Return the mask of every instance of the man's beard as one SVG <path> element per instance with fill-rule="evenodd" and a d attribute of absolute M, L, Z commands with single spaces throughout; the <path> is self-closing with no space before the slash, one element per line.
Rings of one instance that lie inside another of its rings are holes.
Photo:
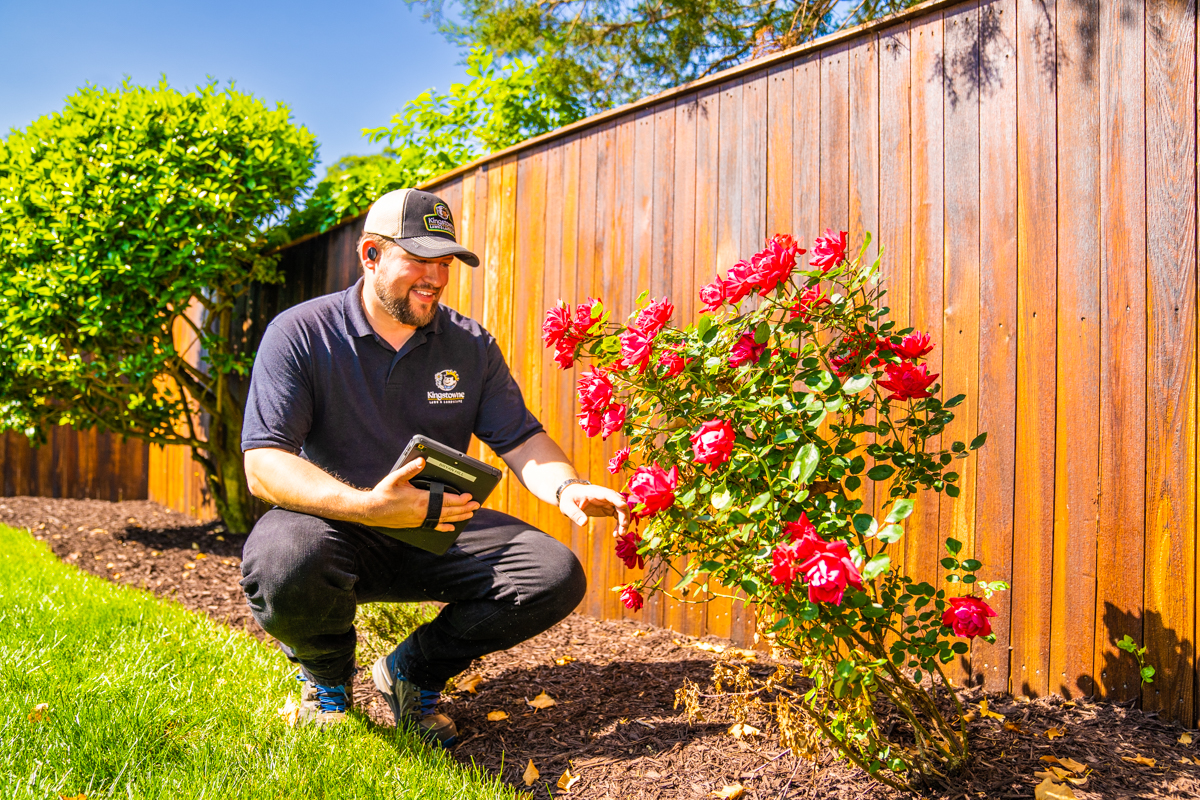
<path fill-rule="evenodd" d="M 380 302 L 393 318 L 402 324 L 417 327 L 423 327 L 433 321 L 438 309 L 438 301 L 434 299 L 427 314 L 421 315 L 415 311 L 409 301 L 408 293 L 401 297 L 396 297 L 389 292 L 386 286 L 381 283 L 377 282 L 375 286 L 377 297 Z M 413 289 L 426 289 L 437 292 L 436 287 L 414 286 Z"/>

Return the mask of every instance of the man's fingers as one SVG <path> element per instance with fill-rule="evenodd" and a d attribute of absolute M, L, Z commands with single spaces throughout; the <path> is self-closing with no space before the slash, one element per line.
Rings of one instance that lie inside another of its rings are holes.
<path fill-rule="evenodd" d="M 398 483 L 407 482 L 418 474 L 425 465 L 425 460 L 422 458 L 417 458 L 401 467 L 384 478 L 384 482 L 389 483 L 393 485 Z"/>

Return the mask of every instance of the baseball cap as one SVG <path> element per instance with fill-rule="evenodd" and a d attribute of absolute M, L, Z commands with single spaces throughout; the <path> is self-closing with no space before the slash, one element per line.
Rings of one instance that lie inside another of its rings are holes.
<path fill-rule="evenodd" d="M 455 226 L 449 206 L 434 194 L 414 189 L 400 189 L 381 195 L 369 209 L 363 232 L 379 235 L 391 239 L 411 254 L 425 258 L 438 258 L 452 254 L 473 268 L 479 266 L 479 258 L 467 248 L 457 243 L 455 236 Z"/>

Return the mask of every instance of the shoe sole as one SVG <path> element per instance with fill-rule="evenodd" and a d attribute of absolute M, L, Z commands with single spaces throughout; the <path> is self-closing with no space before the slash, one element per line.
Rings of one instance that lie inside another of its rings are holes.
<path fill-rule="evenodd" d="M 376 661 L 372 668 L 372 677 L 376 687 L 383 696 L 392 712 L 396 728 L 401 726 L 401 717 L 400 702 L 395 690 L 395 681 L 386 663 L 387 657 L 383 656 Z M 457 741 L 457 734 L 445 740 L 440 739 L 430 731 L 422 729 L 419 725 L 415 725 L 416 730 L 426 739 L 436 743 L 445 749 L 453 746 Z"/>

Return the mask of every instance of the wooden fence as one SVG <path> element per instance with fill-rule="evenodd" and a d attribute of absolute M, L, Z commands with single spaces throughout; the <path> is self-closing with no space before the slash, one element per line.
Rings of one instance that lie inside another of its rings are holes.
<path fill-rule="evenodd" d="M 908 529 L 901 566 L 918 578 L 938 582 L 942 540 L 952 535 L 985 564 L 984 579 L 1010 581 L 1013 591 L 995 599 L 997 644 L 975 642 L 961 669 L 1012 693 L 1141 697 L 1145 707 L 1190 724 L 1196 719 L 1196 213 L 1196 21 L 1194 4 L 1168 0 L 990 0 L 938 1 L 586 120 L 450 173 L 427 186 L 450 202 L 463 240 L 484 258 L 480 270 L 457 269 L 445 300 L 495 333 L 530 405 L 585 474 L 600 480 L 615 444 L 589 440 L 574 426 L 574 378 L 554 369 L 537 336 L 544 307 L 596 295 L 622 316 L 642 290 L 674 299 L 679 323 L 694 319 L 697 287 L 781 230 L 808 239 L 826 227 L 873 234 L 882 248 L 894 319 L 930 333 L 939 345 L 929 358 L 948 395 L 967 393 L 948 439 L 989 432 L 988 445 L 964 464 L 960 499 L 922 497 Z M 284 251 L 288 284 L 259 291 L 251 315 L 260 322 L 293 302 L 350 285 L 358 271 L 353 249 L 362 218 Z M 583 611 L 605 618 L 626 615 L 610 588 L 631 578 L 613 555 L 609 524 L 577 528 L 506 479 L 495 503 L 568 542 L 584 561 L 592 583 Z M 706 606 L 653 602 L 636 617 L 693 634 L 713 633 L 750 643 L 753 620 L 741 604 L 719 599 Z M 1114 646 L 1125 634 L 1146 645 L 1158 675 L 1142 691 L 1133 659 Z"/>

